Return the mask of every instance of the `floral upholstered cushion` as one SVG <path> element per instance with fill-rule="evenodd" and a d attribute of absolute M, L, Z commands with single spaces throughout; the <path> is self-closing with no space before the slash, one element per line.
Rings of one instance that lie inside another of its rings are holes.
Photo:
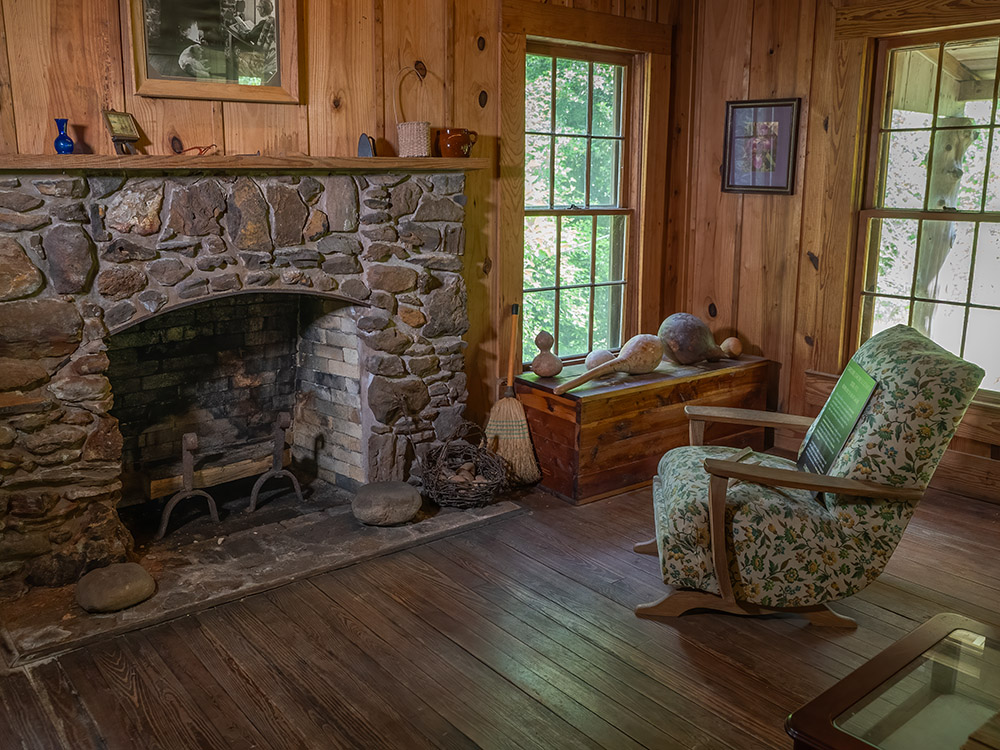
<path fill-rule="evenodd" d="M 735 597 L 739 600 L 772 607 L 809 606 L 847 596 L 865 587 L 880 571 L 873 558 L 879 555 L 866 535 L 815 500 L 808 490 L 777 489 L 731 480 L 726 502 L 726 529 L 730 532 L 727 552 Z M 653 489 L 655 518 L 660 561 L 666 584 L 720 594 L 711 553 L 708 519 L 708 476 L 703 466 L 706 458 L 730 459 L 739 449 L 713 446 L 691 446 L 671 450 L 661 459 Z M 794 461 L 757 452 L 743 462 L 794 470 Z M 871 507 L 874 513 L 895 513 L 875 502 Z M 887 529 L 891 521 L 885 520 L 880 523 Z"/>
<path fill-rule="evenodd" d="M 802 607 L 839 599 L 860 591 L 880 574 L 902 536 L 915 507 L 909 503 L 836 495 L 817 501 L 806 491 L 782 489 L 731 481 L 727 497 L 728 556 L 736 599 L 771 607 Z M 857 426 L 829 473 L 896 487 L 925 488 L 984 376 L 982 369 L 951 354 L 911 328 L 899 325 L 870 338 L 853 357 L 876 381 L 876 389 Z M 688 447 L 671 450 L 661 460 L 654 483 L 654 511 L 662 570 L 667 584 L 719 593 L 709 542 L 708 509 L 709 477 L 702 466 L 705 458 L 729 458 L 737 449 L 710 447 Z M 756 453 L 747 462 L 794 469 L 793 461 Z"/>
<path fill-rule="evenodd" d="M 871 481 L 897 487 L 925 488 L 984 377 L 983 369 L 948 352 L 912 328 L 899 324 L 865 341 L 852 359 L 876 380 L 876 389 L 858 424 L 831 468 L 830 475 Z"/>

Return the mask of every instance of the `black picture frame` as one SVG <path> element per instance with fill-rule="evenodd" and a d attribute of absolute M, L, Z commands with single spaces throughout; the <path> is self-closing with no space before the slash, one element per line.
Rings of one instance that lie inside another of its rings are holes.
<path fill-rule="evenodd" d="M 732 101 L 726 102 L 725 134 L 721 188 L 723 192 L 740 193 L 762 193 L 792 195 L 795 188 L 795 168 L 801 98 L 766 100 Z"/>

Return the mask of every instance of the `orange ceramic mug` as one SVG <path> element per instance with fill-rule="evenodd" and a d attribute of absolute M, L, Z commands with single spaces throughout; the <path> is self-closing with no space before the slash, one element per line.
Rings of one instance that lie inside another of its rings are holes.
<path fill-rule="evenodd" d="M 478 136 L 477 132 L 461 128 L 446 128 L 439 131 L 438 138 L 438 145 L 442 157 L 467 157 L 472 146 L 476 141 Z"/>

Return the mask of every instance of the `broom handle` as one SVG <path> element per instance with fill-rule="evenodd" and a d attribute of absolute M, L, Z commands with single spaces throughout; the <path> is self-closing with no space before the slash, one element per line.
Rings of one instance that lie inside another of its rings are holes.
<path fill-rule="evenodd" d="M 511 313 L 512 313 L 508 364 L 507 379 L 507 393 L 504 395 L 513 395 L 514 381 L 514 371 L 517 336 L 518 332 L 518 323 L 519 305 L 513 303 Z"/>

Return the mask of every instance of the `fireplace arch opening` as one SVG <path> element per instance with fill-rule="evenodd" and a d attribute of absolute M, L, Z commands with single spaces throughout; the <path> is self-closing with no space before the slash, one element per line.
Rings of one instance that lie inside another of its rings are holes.
<path fill-rule="evenodd" d="M 245 505 L 250 491 L 246 484 L 274 468 L 276 429 L 282 414 L 288 415 L 288 428 L 280 430 L 282 465 L 310 489 L 320 485 L 331 500 L 341 499 L 364 482 L 361 383 L 363 375 L 356 326 L 359 308 L 340 300 L 295 294 L 270 292 L 224 295 L 191 305 L 177 305 L 110 335 L 106 340 L 113 405 L 109 412 L 122 436 L 121 517 L 134 536 L 145 541 L 158 527 L 164 504 L 184 490 L 184 456 L 187 451 L 193 469 L 191 489 L 218 487 L 227 508 Z M 195 515 L 206 515 L 205 501 L 193 496 L 177 507 L 171 530 Z M 193 436 L 196 449 L 184 451 L 185 436 Z M 267 489 L 291 489 L 288 483 L 271 482 Z"/>
<path fill-rule="evenodd" d="M 367 308 L 372 306 L 367 301 L 356 299 L 334 292 L 307 288 L 285 287 L 255 289 L 245 288 L 219 293 L 213 293 L 209 296 L 170 302 L 154 311 L 139 315 L 119 324 L 109 325 L 108 330 L 109 337 L 120 334 L 160 316 L 190 307 L 203 305 L 214 301 L 246 296 L 305 296 L 354 306 L 358 308 Z"/>

